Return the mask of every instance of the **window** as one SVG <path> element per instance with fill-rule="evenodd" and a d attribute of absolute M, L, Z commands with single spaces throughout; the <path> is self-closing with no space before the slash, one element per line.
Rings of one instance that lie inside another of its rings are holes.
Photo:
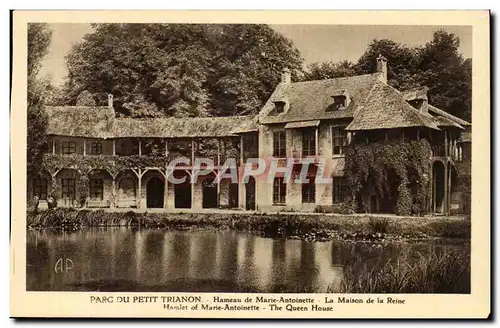
<path fill-rule="evenodd" d="M 275 109 L 276 113 L 283 113 L 285 108 L 285 102 L 283 101 L 276 101 L 275 103 L 274 101 Z"/>
<path fill-rule="evenodd" d="M 340 155 L 345 154 L 345 150 L 347 143 L 347 138 L 346 133 L 343 129 L 339 128 L 332 128 L 332 144 L 333 148 L 332 149 L 333 155 Z"/>
<path fill-rule="evenodd" d="M 334 100 L 334 103 L 333 110 L 345 109 L 346 107 L 346 96 L 342 95 L 337 95 L 339 96 L 333 96 Z"/>
<path fill-rule="evenodd" d="M 309 177 L 309 182 L 307 183 L 302 183 L 302 203 L 315 203 L 315 180 Z"/>
<path fill-rule="evenodd" d="M 275 131 L 273 134 L 273 156 L 275 157 L 279 157 L 283 158 L 286 157 L 286 135 L 285 130 L 281 130 L 279 131 Z"/>
<path fill-rule="evenodd" d="M 47 189 L 48 191 L 47 183 L 47 179 L 38 178 L 33 180 L 33 196 L 38 196 L 40 201 L 41 200 L 46 200 L 47 198 Z"/>
<path fill-rule="evenodd" d="M 75 179 L 61 179 L 62 191 L 62 198 L 64 198 L 74 200 L 75 198 Z"/>
<path fill-rule="evenodd" d="M 312 156 L 316 155 L 316 131 L 313 129 L 304 129 L 302 135 L 302 150 L 303 156 Z"/>
<path fill-rule="evenodd" d="M 90 194 L 90 198 L 96 200 L 102 200 L 103 198 L 103 179 L 94 178 L 89 180 Z"/>
<path fill-rule="evenodd" d="M 96 141 L 91 143 L 91 155 L 101 155 L 102 153 L 102 144 L 99 142 Z"/>
<path fill-rule="evenodd" d="M 340 203 L 344 201 L 345 199 L 347 190 L 346 189 L 347 185 L 347 181 L 343 178 L 333 178 L 333 203 Z"/>
<path fill-rule="evenodd" d="M 286 185 L 284 182 L 284 178 L 282 177 L 278 177 L 274 179 L 273 188 L 273 204 L 281 204 L 281 205 L 286 203 Z"/>
<path fill-rule="evenodd" d="M 72 154 L 76 153 L 76 145 L 74 141 L 63 141 L 62 144 L 62 154 Z"/>

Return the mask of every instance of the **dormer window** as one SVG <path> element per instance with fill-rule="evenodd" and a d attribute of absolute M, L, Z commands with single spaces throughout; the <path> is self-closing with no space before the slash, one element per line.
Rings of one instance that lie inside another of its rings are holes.
<path fill-rule="evenodd" d="M 423 99 L 411 99 L 413 100 L 410 100 L 407 102 L 415 108 L 418 109 L 420 109 L 424 101 Z"/>
<path fill-rule="evenodd" d="M 276 101 L 275 103 L 274 101 L 275 108 L 275 112 L 278 114 L 283 113 L 285 110 L 285 102 L 283 101 Z"/>
<path fill-rule="evenodd" d="M 339 90 L 335 90 L 331 96 L 333 98 L 333 102 L 327 109 L 327 111 L 335 111 L 345 109 L 349 106 L 350 97 L 345 89 L 341 89 Z"/>
<path fill-rule="evenodd" d="M 340 96 L 334 96 L 334 110 L 346 109 L 346 96 L 342 96 L 344 95 Z"/>

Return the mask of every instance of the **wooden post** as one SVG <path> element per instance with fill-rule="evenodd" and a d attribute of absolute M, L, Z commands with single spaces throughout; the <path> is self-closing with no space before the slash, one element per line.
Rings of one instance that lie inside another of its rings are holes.
<path fill-rule="evenodd" d="M 447 163 L 444 167 L 444 186 L 443 212 L 446 213 L 448 212 L 448 166 Z"/>
<path fill-rule="evenodd" d="M 165 157 L 168 158 L 168 139 L 165 139 Z"/>
<path fill-rule="evenodd" d="M 140 140 L 138 141 L 139 149 L 139 156 L 143 155 L 142 154 L 142 140 Z"/>
<path fill-rule="evenodd" d="M 114 138 L 112 141 L 112 154 L 113 156 L 116 155 L 116 141 Z"/>
<path fill-rule="evenodd" d="M 116 188 L 115 181 L 116 177 L 114 174 L 112 177 L 112 200 L 110 204 L 110 208 L 113 209 L 116 207 Z"/>
<path fill-rule="evenodd" d="M 244 210 L 246 209 L 246 194 L 245 185 L 242 180 L 244 171 L 244 136 L 242 133 L 240 136 L 240 164 L 238 172 L 239 174 L 238 179 L 239 201 L 239 207 Z"/>
<path fill-rule="evenodd" d="M 432 212 L 435 213 L 436 211 L 436 172 L 432 172 Z"/>
<path fill-rule="evenodd" d="M 315 134 L 315 156 L 318 156 L 319 154 L 319 127 L 320 126 L 316 127 Z"/>
<path fill-rule="evenodd" d="M 168 181 L 167 176 L 168 172 L 167 168 L 165 168 L 164 185 L 164 204 L 163 208 L 167 209 L 168 207 Z"/>
<path fill-rule="evenodd" d="M 195 141 L 193 138 L 191 141 L 191 166 L 195 165 L 194 164 L 195 158 Z"/>
<path fill-rule="evenodd" d="M 220 208 L 220 183 L 221 179 L 220 164 L 220 148 L 221 139 L 217 138 L 217 158 L 218 176 L 219 176 L 217 180 L 217 207 Z"/>
<path fill-rule="evenodd" d="M 142 169 L 139 169 L 138 172 L 137 177 L 138 175 L 138 190 L 137 195 L 136 206 L 138 209 L 142 208 L 142 184 Z"/>
<path fill-rule="evenodd" d="M 84 139 L 83 142 L 83 155 L 86 156 L 86 139 Z"/>
<path fill-rule="evenodd" d="M 445 145 L 444 149 L 445 147 L 445 154 L 443 155 L 448 156 L 448 131 L 445 131 L 444 138 L 445 136 L 445 143 L 444 147 Z"/>
<path fill-rule="evenodd" d="M 216 166 L 220 167 L 220 157 L 221 147 L 220 142 L 221 144 L 221 139 L 217 138 L 217 153 L 216 162 L 217 160 Z"/>
<path fill-rule="evenodd" d="M 55 154 L 56 152 L 55 141 L 52 137 L 52 153 Z"/>
<path fill-rule="evenodd" d="M 417 128 L 416 132 L 417 134 L 417 139 L 419 142 L 420 138 L 420 129 Z"/>
<path fill-rule="evenodd" d="M 240 137 L 240 166 L 243 166 L 244 164 L 244 154 L 243 156 L 244 149 L 243 138 L 243 134 L 241 134 Z"/>

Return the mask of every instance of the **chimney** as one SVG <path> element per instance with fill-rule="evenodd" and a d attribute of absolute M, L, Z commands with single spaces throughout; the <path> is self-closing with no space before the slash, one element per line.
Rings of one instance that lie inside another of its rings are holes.
<path fill-rule="evenodd" d="M 289 69 L 288 68 L 284 68 L 282 73 L 281 76 L 281 83 L 284 84 L 290 84 L 291 82 L 291 73 Z"/>
<path fill-rule="evenodd" d="M 113 96 L 112 94 L 108 94 L 108 106 L 109 108 L 113 108 Z"/>
<path fill-rule="evenodd" d="M 384 83 L 387 83 L 387 59 L 383 56 L 380 53 L 379 55 L 376 60 L 377 60 L 377 72 L 381 73 L 380 76 L 380 81 Z"/>

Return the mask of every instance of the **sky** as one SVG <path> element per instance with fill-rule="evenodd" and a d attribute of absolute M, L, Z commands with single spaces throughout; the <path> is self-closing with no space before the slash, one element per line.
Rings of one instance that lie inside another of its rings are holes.
<path fill-rule="evenodd" d="M 456 34 L 460 39 L 460 52 L 467 58 L 472 58 L 472 28 L 468 26 L 426 26 L 366 25 L 298 25 L 270 25 L 275 30 L 293 41 L 305 60 L 306 65 L 314 62 L 329 61 L 337 62 L 343 60 L 357 61 L 366 49 L 368 44 L 374 39 L 390 39 L 411 46 L 423 45 L 431 40 L 434 32 L 440 29 Z M 43 62 L 40 74 L 44 76 L 51 76 L 53 84 L 58 85 L 63 82 L 67 75 L 67 71 L 64 58 L 73 44 L 81 41 L 84 35 L 92 32 L 91 24 L 71 24 L 49 24 L 53 32 L 51 45 L 48 53 Z"/>

